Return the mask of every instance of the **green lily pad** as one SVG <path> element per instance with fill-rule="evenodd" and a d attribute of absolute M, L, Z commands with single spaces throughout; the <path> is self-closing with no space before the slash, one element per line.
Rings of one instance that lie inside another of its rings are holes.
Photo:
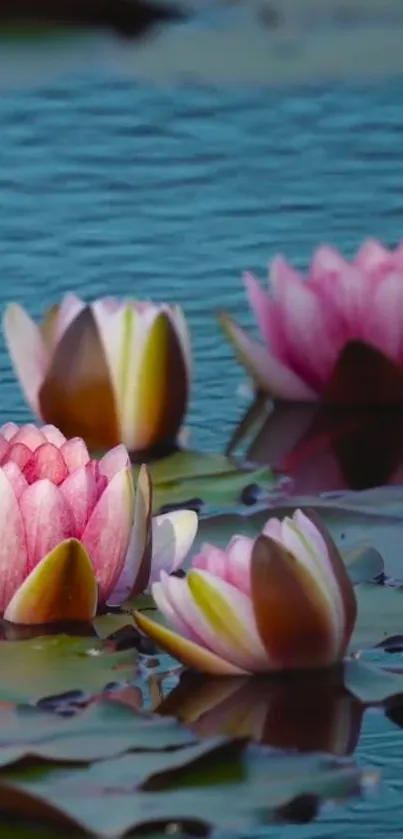
<path fill-rule="evenodd" d="M 237 504 L 241 501 L 243 492 L 251 485 L 255 485 L 263 492 L 273 486 L 274 480 L 271 470 L 267 467 L 260 467 L 255 469 L 241 468 L 232 460 L 223 455 L 185 451 L 180 451 L 149 465 L 152 476 L 154 491 L 153 503 L 155 512 L 168 505 L 181 505 L 192 499 L 197 499 L 200 504 L 209 504 L 217 506 L 225 506 Z M 134 477 L 138 472 L 138 466 L 133 466 Z"/>
<path fill-rule="evenodd" d="M 109 613 L 98 616 L 93 620 L 92 624 L 99 639 L 104 640 L 125 627 L 135 625 L 132 615 L 125 613 Z M 153 607 L 153 601 L 151 597 L 143 597 L 141 596 L 135 599 L 136 608 L 145 601 L 147 604 L 147 608 Z"/>
<path fill-rule="evenodd" d="M 0 779 L 0 810 L 17 810 L 19 815 L 58 818 L 70 826 L 74 825 L 97 837 L 119 837 L 136 827 L 168 824 L 172 822 L 233 831 L 238 835 L 275 818 L 278 811 L 300 796 L 307 795 L 325 799 L 342 800 L 359 790 L 364 773 L 351 762 L 321 755 L 292 755 L 244 746 L 242 741 L 210 741 L 175 753 L 155 756 L 143 765 L 136 754 L 99 762 L 86 769 L 2 772 Z"/>
<path fill-rule="evenodd" d="M 194 743 L 195 736 L 172 719 L 152 716 L 132 709 L 120 703 L 109 701 L 96 701 L 75 717 L 64 718 L 32 708 L 0 709 L 0 766 L 14 763 L 25 757 L 36 757 L 52 761 L 90 762 L 118 755 L 130 750 L 163 750 L 167 748 L 187 746 Z M 139 765 L 141 769 L 150 763 L 147 755 L 142 755 Z"/>
<path fill-rule="evenodd" d="M 76 638 L 65 635 L 39 637 L 24 641 L 0 642 L 0 671 L 2 675 L 0 690 L 0 701 L 23 702 L 35 701 L 43 697 L 60 694 L 72 690 L 80 690 L 92 693 L 100 693 L 108 682 L 133 678 L 135 666 L 135 659 L 133 651 L 113 652 L 95 638 Z"/>
<path fill-rule="evenodd" d="M 351 643 L 351 649 L 357 651 L 370 648 L 380 644 L 388 638 L 403 633 L 403 588 L 367 583 L 356 587 L 358 610 L 357 620 Z"/>
<path fill-rule="evenodd" d="M 238 468 L 233 460 L 221 454 L 208 453 L 187 450 L 183 451 L 178 451 L 168 456 L 149 464 L 153 479 L 153 484 L 156 485 L 185 480 L 189 480 L 205 476 L 217 475 L 237 472 Z M 139 467 L 133 467 L 137 472 Z"/>
<path fill-rule="evenodd" d="M 344 678 L 346 688 L 358 699 L 363 703 L 368 705 L 375 704 L 382 704 L 393 698 L 403 696 L 403 671 L 399 672 L 382 668 L 356 660 L 347 660 L 344 666 Z"/>

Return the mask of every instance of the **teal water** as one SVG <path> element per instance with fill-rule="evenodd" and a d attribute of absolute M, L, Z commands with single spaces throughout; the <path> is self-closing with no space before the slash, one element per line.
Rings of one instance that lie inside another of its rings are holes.
<path fill-rule="evenodd" d="M 363 238 L 374 235 L 391 245 L 403 235 L 403 105 L 401 81 L 358 87 L 321 87 L 280 91 L 151 86 L 101 74 L 68 77 L 45 87 L 3 93 L 0 104 L 1 309 L 11 298 L 24 304 L 35 317 L 65 291 L 75 290 L 90 298 L 104 293 L 180 301 L 185 308 L 193 334 L 196 370 L 189 422 L 194 447 L 222 451 L 245 407 L 244 378 L 218 328 L 214 312 L 225 306 L 246 325 L 253 325 L 243 295 L 241 272 L 249 268 L 264 276 L 268 260 L 281 250 L 299 267 L 305 267 L 313 249 L 321 242 L 331 242 L 351 254 Z M 379 791 L 352 805 L 324 811 L 314 824 L 266 829 L 265 836 L 373 837 L 399 834 L 403 813 L 401 792 L 402 732 L 375 712 L 366 716 L 357 756 L 360 762 L 381 769 L 383 780 Z M 29 412 L 15 382 L 2 341 L 0 345 L 0 421 L 29 419 Z"/>

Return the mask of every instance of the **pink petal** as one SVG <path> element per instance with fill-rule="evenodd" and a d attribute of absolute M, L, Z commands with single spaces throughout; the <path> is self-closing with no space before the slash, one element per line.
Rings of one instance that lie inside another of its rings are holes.
<path fill-rule="evenodd" d="M 200 554 L 192 558 L 192 568 L 208 571 L 212 575 L 229 583 L 246 594 L 250 594 L 250 561 L 253 542 L 250 538 L 237 535 L 233 537 L 225 551 L 213 545 L 207 543 L 202 545 Z"/>
<path fill-rule="evenodd" d="M 76 437 L 70 439 L 62 445 L 60 450 L 67 468 L 69 472 L 73 472 L 74 470 L 86 465 L 90 460 L 90 458 L 86 444 L 80 437 Z"/>
<path fill-rule="evenodd" d="M 164 514 L 152 519 L 152 559 L 150 583 L 158 580 L 162 570 L 171 573 L 179 568 L 188 554 L 193 543 L 198 529 L 198 516 L 193 510 L 179 510 Z"/>
<path fill-rule="evenodd" d="M 51 443 L 60 449 L 62 445 L 66 442 L 66 438 L 59 429 L 55 426 L 51 424 L 47 424 L 41 427 L 42 434 L 43 434 L 48 442 Z"/>
<path fill-rule="evenodd" d="M 249 304 L 253 311 L 258 325 L 267 348 L 275 356 L 283 361 L 285 353 L 284 338 L 281 321 L 279 316 L 277 304 L 270 298 L 268 293 L 264 290 L 256 278 L 250 273 L 244 274 L 244 282 L 248 298 Z"/>
<path fill-rule="evenodd" d="M 32 456 L 32 452 L 25 444 L 21 443 L 11 444 L 7 456 L 7 462 L 11 461 L 17 464 L 22 471 L 25 466 L 30 460 Z"/>
<path fill-rule="evenodd" d="M 97 483 L 92 469 L 89 464 L 73 471 L 60 486 L 60 491 L 71 509 L 74 520 L 74 529 L 76 538 L 80 539 L 88 521 L 93 511 L 98 498 L 98 492 Z"/>
<path fill-rule="evenodd" d="M 5 471 L 0 468 L 0 531 L 1 535 L 0 544 L 0 612 L 3 613 L 8 603 L 23 581 L 27 572 L 27 551 L 23 521 L 18 503 L 11 484 L 8 479 Z"/>
<path fill-rule="evenodd" d="M 301 274 L 294 269 L 282 255 L 276 255 L 269 265 L 268 274 L 268 283 L 270 292 L 276 302 L 280 302 L 277 294 L 277 279 L 299 284 L 303 282 L 303 278 Z"/>
<path fill-rule="evenodd" d="M 393 268 L 401 273 L 403 272 L 403 240 L 400 241 L 395 250 L 392 254 L 392 258 Z"/>
<path fill-rule="evenodd" d="M 26 398 L 36 415 L 40 416 L 38 400 L 39 391 L 45 376 L 48 364 L 48 357 L 45 345 L 39 328 L 20 305 L 13 303 L 7 307 L 3 320 L 3 331 L 6 344 L 15 370 Z"/>
<path fill-rule="evenodd" d="M 0 429 L 0 433 L 9 441 L 18 433 L 19 427 L 16 423 L 12 422 L 6 422 Z"/>
<path fill-rule="evenodd" d="M 245 594 L 250 596 L 251 588 L 251 557 L 254 540 L 250 538 L 242 536 L 234 536 L 227 548 L 227 566 L 226 581 Z"/>
<path fill-rule="evenodd" d="M 94 565 L 99 589 L 100 602 L 105 602 L 113 591 L 123 567 L 129 543 L 133 520 L 133 487 L 131 475 L 128 470 L 121 470 L 111 481 L 105 489 L 95 507 L 83 533 L 82 540 Z"/>
<path fill-rule="evenodd" d="M 24 475 L 29 484 L 33 484 L 36 480 L 47 479 L 56 485 L 61 484 L 68 475 L 68 471 L 62 455 L 59 449 L 51 443 L 46 443 L 37 448 L 23 469 Z"/>
<path fill-rule="evenodd" d="M 312 259 L 309 272 L 309 283 L 320 283 L 331 275 L 336 282 L 337 276 L 342 274 L 349 268 L 349 264 L 345 258 L 334 248 L 326 245 L 324 245 L 317 248 Z"/>
<path fill-rule="evenodd" d="M 131 461 L 127 450 L 124 445 L 120 444 L 107 452 L 99 462 L 99 470 L 100 474 L 105 476 L 109 480 L 113 478 L 118 472 L 125 468 L 131 468 Z"/>
<path fill-rule="evenodd" d="M 227 336 L 233 345 L 239 358 L 255 381 L 258 388 L 276 398 L 297 401 L 314 401 L 318 398 L 316 393 L 292 370 L 268 352 L 265 348 L 254 341 L 236 324 L 225 314 L 221 314 L 221 322 Z"/>
<path fill-rule="evenodd" d="M 166 582 L 169 575 L 162 571 L 160 577 L 160 581 L 152 583 L 152 595 L 157 607 L 164 616 L 176 631 L 186 638 L 196 643 L 201 642 L 198 636 L 192 629 L 179 615 L 175 607 L 175 601 L 171 598 L 169 584 Z"/>
<path fill-rule="evenodd" d="M 363 327 L 363 337 L 370 343 L 377 347 L 398 364 L 402 363 L 403 359 L 403 275 L 392 271 L 380 283 L 376 289 L 369 315 Z"/>
<path fill-rule="evenodd" d="M 361 246 L 357 253 L 354 261 L 356 265 L 366 273 L 374 273 L 378 271 L 392 266 L 392 254 L 389 250 L 382 246 L 380 242 L 374 239 L 367 239 Z"/>
<path fill-rule="evenodd" d="M 338 353 L 338 349 L 331 334 L 323 300 L 316 292 L 300 279 L 295 279 L 281 261 L 273 262 L 270 278 L 278 305 L 279 317 L 281 321 L 287 348 L 287 361 L 297 375 L 315 390 L 320 389 L 332 372 Z"/>
<path fill-rule="evenodd" d="M 4 462 L 3 461 L 3 460 L 7 460 L 8 453 L 10 448 L 10 446 L 9 442 L 4 435 L 0 432 L 0 463 Z"/>
<path fill-rule="evenodd" d="M 227 570 L 227 559 L 226 552 L 217 546 L 207 543 L 203 543 L 200 550 L 200 553 L 192 557 L 191 567 L 196 569 L 205 570 L 218 577 L 225 579 Z"/>
<path fill-rule="evenodd" d="M 19 500 L 23 492 L 27 489 L 28 485 L 23 473 L 14 461 L 8 461 L 2 468 L 5 475 L 6 475 L 9 482 L 12 487 L 17 500 Z"/>
<path fill-rule="evenodd" d="M 282 541 L 282 531 L 281 520 L 274 518 L 270 518 L 266 523 L 262 531 L 263 534 L 272 538 L 281 543 Z"/>
<path fill-rule="evenodd" d="M 32 452 L 33 452 L 40 446 L 46 443 L 46 438 L 40 429 L 32 424 L 26 424 L 20 428 L 12 440 L 12 445 L 23 444 Z"/>
<path fill-rule="evenodd" d="M 28 572 L 35 566 L 40 560 L 62 541 L 74 535 L 74 525 L 72 513 L 59 488 L 48 479 L 38 481 L 27 488 L 20 498 L 20 506 L 25 528 L 28 553 Z"/>

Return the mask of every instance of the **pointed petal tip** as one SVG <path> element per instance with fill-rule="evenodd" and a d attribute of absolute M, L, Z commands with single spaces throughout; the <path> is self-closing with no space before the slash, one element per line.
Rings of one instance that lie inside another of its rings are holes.
<path fill-rule="evenodd" d="M 139 629 L 163 649 L 186 666 L 211 675 L 245 675 L 247 671 L 243 670 L 210 651 L 187 639 L 147 617 L 142 612 L 134 611 L 133 616 Z"/>
<path fill-rule="evenodd" d="M 82 543 L 76 539 L 70 538 L 62 542 L 40 561 L 18 589 L 5 610 L 4 619 L 9 622 L 27 625 L 36 625 L 71 621 L 88 622 L 94 618 L 97 610 L 97 583 L 90 559 Z"/>
<path fill-rule="evenodd" d="M 157 516 L 152 521 L 152 563 L 150 581 L 152 583 L 158 580 L 163 572 L 171 573 L 180 567 L 191 549 L 198 530 L 198 516 L 195 511 L 186 509 L 175 511 Z"/>
<path fill-rule="evenodd" d="M 152 559 L 152 484 L 151 473 L 147 465 L 143 463 L 140 467 L 134 497 L 134 512 L 133 525 L 125 563 L 124 571 L 129 581 L 129 589 L 126 599 L 131 600 L 146 589 L 150 579 Z"/>

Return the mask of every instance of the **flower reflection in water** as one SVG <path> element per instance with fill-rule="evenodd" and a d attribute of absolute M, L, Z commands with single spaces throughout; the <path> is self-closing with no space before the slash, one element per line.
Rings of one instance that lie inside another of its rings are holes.
<path fill-rule="evenodd" d="M 399 407 L 384 409 L 345 409 L 326 406 L 278 403 L 274 404 L 259 395 L 248 409 L 235 430 L 227 448 L 227 454 L 234 454 L 240 447 L 244 448 L 246 460 L 256 463 L 269 465 L 279 473 L 286 475 L 291 479 L 286 491 L 295 496 L 348 489 L 362 490 L 387 484 L 403 484 L 403 409 Z"/>
<path fill-rule="evenodd" d="M 178 685 L 156 709 L 159 714 L 177 717 L 181 721 L 191 726 L 200 736 L 224 735 L 249 738 L 255 742 L 284 749 L 295 749 L 302 752 L 326 752 L 341 756 L 347 756 L 353 753 L 358 741 L 362 720 L 363 706 L 347 692 L 343 685 L 341 668 L 326 672 L 274 678 L 257 677 L 221 678 L 204 677 L 187 672 L 183 673 Z"/>

